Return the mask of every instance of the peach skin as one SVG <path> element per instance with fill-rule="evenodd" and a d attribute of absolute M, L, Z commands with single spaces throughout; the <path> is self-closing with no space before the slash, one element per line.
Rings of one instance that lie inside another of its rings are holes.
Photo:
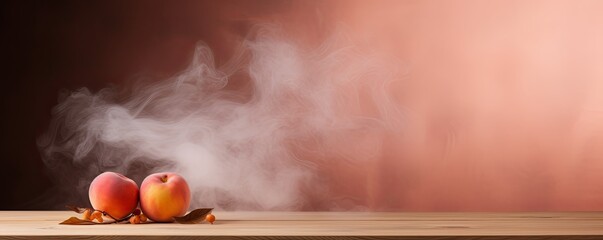
<path fill-rule="evenodd" d="M 191 196 L 189 187 L 184 178 L 177 174 L 166 172 L 164 173 L 155 173 L 145 178 L 141 185 L 140 194 L 140 203 L 143 213 L 150 219 L 156 222 L 172 222 L 174 217 L 183 216 L 188 210 Z"/>
<path fill-rule="evenodd" d="M 94 209 L 104 211 L 113 217 L 119 219 L 126 217 L 129 214 L 136 208 L 138 204 L 139 190 L 137 184 L 132 180 L 118 173 L 110 172 L 104 172 L 96 177 L 92 182 L 89 189 L 89 197 L 91 204 Z"/>

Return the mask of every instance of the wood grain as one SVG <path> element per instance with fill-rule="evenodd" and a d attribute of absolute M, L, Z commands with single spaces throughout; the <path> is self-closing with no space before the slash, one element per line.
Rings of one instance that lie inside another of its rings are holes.
<path fill-rule="evenodd" d="M 214 225 L 206 224 L 142 224 L 136 225 L 120 224 L 75 226 L 57 224 L 61 221 L 77 214 L 65 211 L 2 211 L 0 215 L 0 238 L 11 239 L 137 239 L 145 238 L 150 239 L 489 239 L 493 240 L 514 239 L 603 239 L 603 212 L 559 212 L 537 213 L 408 213 L 320 212 L 215 212 L 217 219 Z"/>

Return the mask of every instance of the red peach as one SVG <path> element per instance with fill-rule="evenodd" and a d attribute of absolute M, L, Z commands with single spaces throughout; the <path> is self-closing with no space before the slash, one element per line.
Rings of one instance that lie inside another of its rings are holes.
<path fill-rule="evenodd" d="M 150 175 L 143 180 L 140 191 L 140 205 L 143 213 L 150 219 L 156 222 L 170 222 L 174 221 L 173 217 L 183 216 L 188 210 L 190 202 L 190 190 L 188 185 L 184 178 L 177 174 L 168 172 L 166 173 L 157 173 Z"/>
<path fill-rule="evenodd" d="M 89 199 L 94 209 L 104 211 L 113 217 L 119 219 L 126 217 L 129 214 L 137 207 L 139 190 L 137 184 L 132 180 L 118 173 L 110 172 L 104 172 L 96 177 L 92 182 L 89 189 Z"/>

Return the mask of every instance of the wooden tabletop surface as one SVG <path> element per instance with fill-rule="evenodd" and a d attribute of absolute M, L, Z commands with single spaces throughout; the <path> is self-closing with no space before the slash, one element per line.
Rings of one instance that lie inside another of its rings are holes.
<path fill-rule="evenodd" d="M 66 211 L 0 211 L 0 238 L 21 239 L 63 239 L 67 238 L 90 239 L 138 239 L 142 237 L 180 239 L 228 239 L 232 238 L 245 239 L 341 239 L 345 238 L 390 239 L 603 239 L 603 212 L 557 212 L 535 213 L 435 213 L 373 212 L 227 212 L 213 211 L 217 221 L 212 225 L 205 223 L 198 224 L 156 223 L 147 224 L 63 225 L 58 225 L 61 221 L 78 214 Z"/>

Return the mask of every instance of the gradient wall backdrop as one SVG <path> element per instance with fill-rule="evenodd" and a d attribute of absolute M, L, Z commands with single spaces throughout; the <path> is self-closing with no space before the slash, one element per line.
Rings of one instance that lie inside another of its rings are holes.
<path fill-rule="evenodd" d="M 0 196 L 0 209 L 53 209 L 70 200 L 57 196 L 60 188 L 41 159 L 36 140 L 48 130 L 52 110 L 61 91 L 87 87 L 94 92 L 109 86 L 121 86 L 142 75 L 168 77 L 184 69 L 189 63 L 197 42 L 204 41 L 214 52 L 218 66 L 231 58 L 241 41 L 258 22 L 279 23 L 287 35 L 302 46 L 314 46 L 335 31 L 342 31 L 362 49 L 390 54 L 403 72 L 402 77 L 387 88 L 403 112 L 403 123 L 396 131 L 367 136 L 357 135 L 363 145 L 381 149 L 369 161 L 358 163 L 335 161 L 317 165 L 313 173 L 327 177 L 304 188 L 299 197 L 305 199 L 299 210 L 508 211 L 603 210 L 603 14 L 603 1 L 380 1 L 112 1 L 83 2 L 3 1 L 2 5 L 2 167 L 3 185 Z M 328 187 L 335 197 L 325 198 L 313 192 L 318 187 Z"/>

